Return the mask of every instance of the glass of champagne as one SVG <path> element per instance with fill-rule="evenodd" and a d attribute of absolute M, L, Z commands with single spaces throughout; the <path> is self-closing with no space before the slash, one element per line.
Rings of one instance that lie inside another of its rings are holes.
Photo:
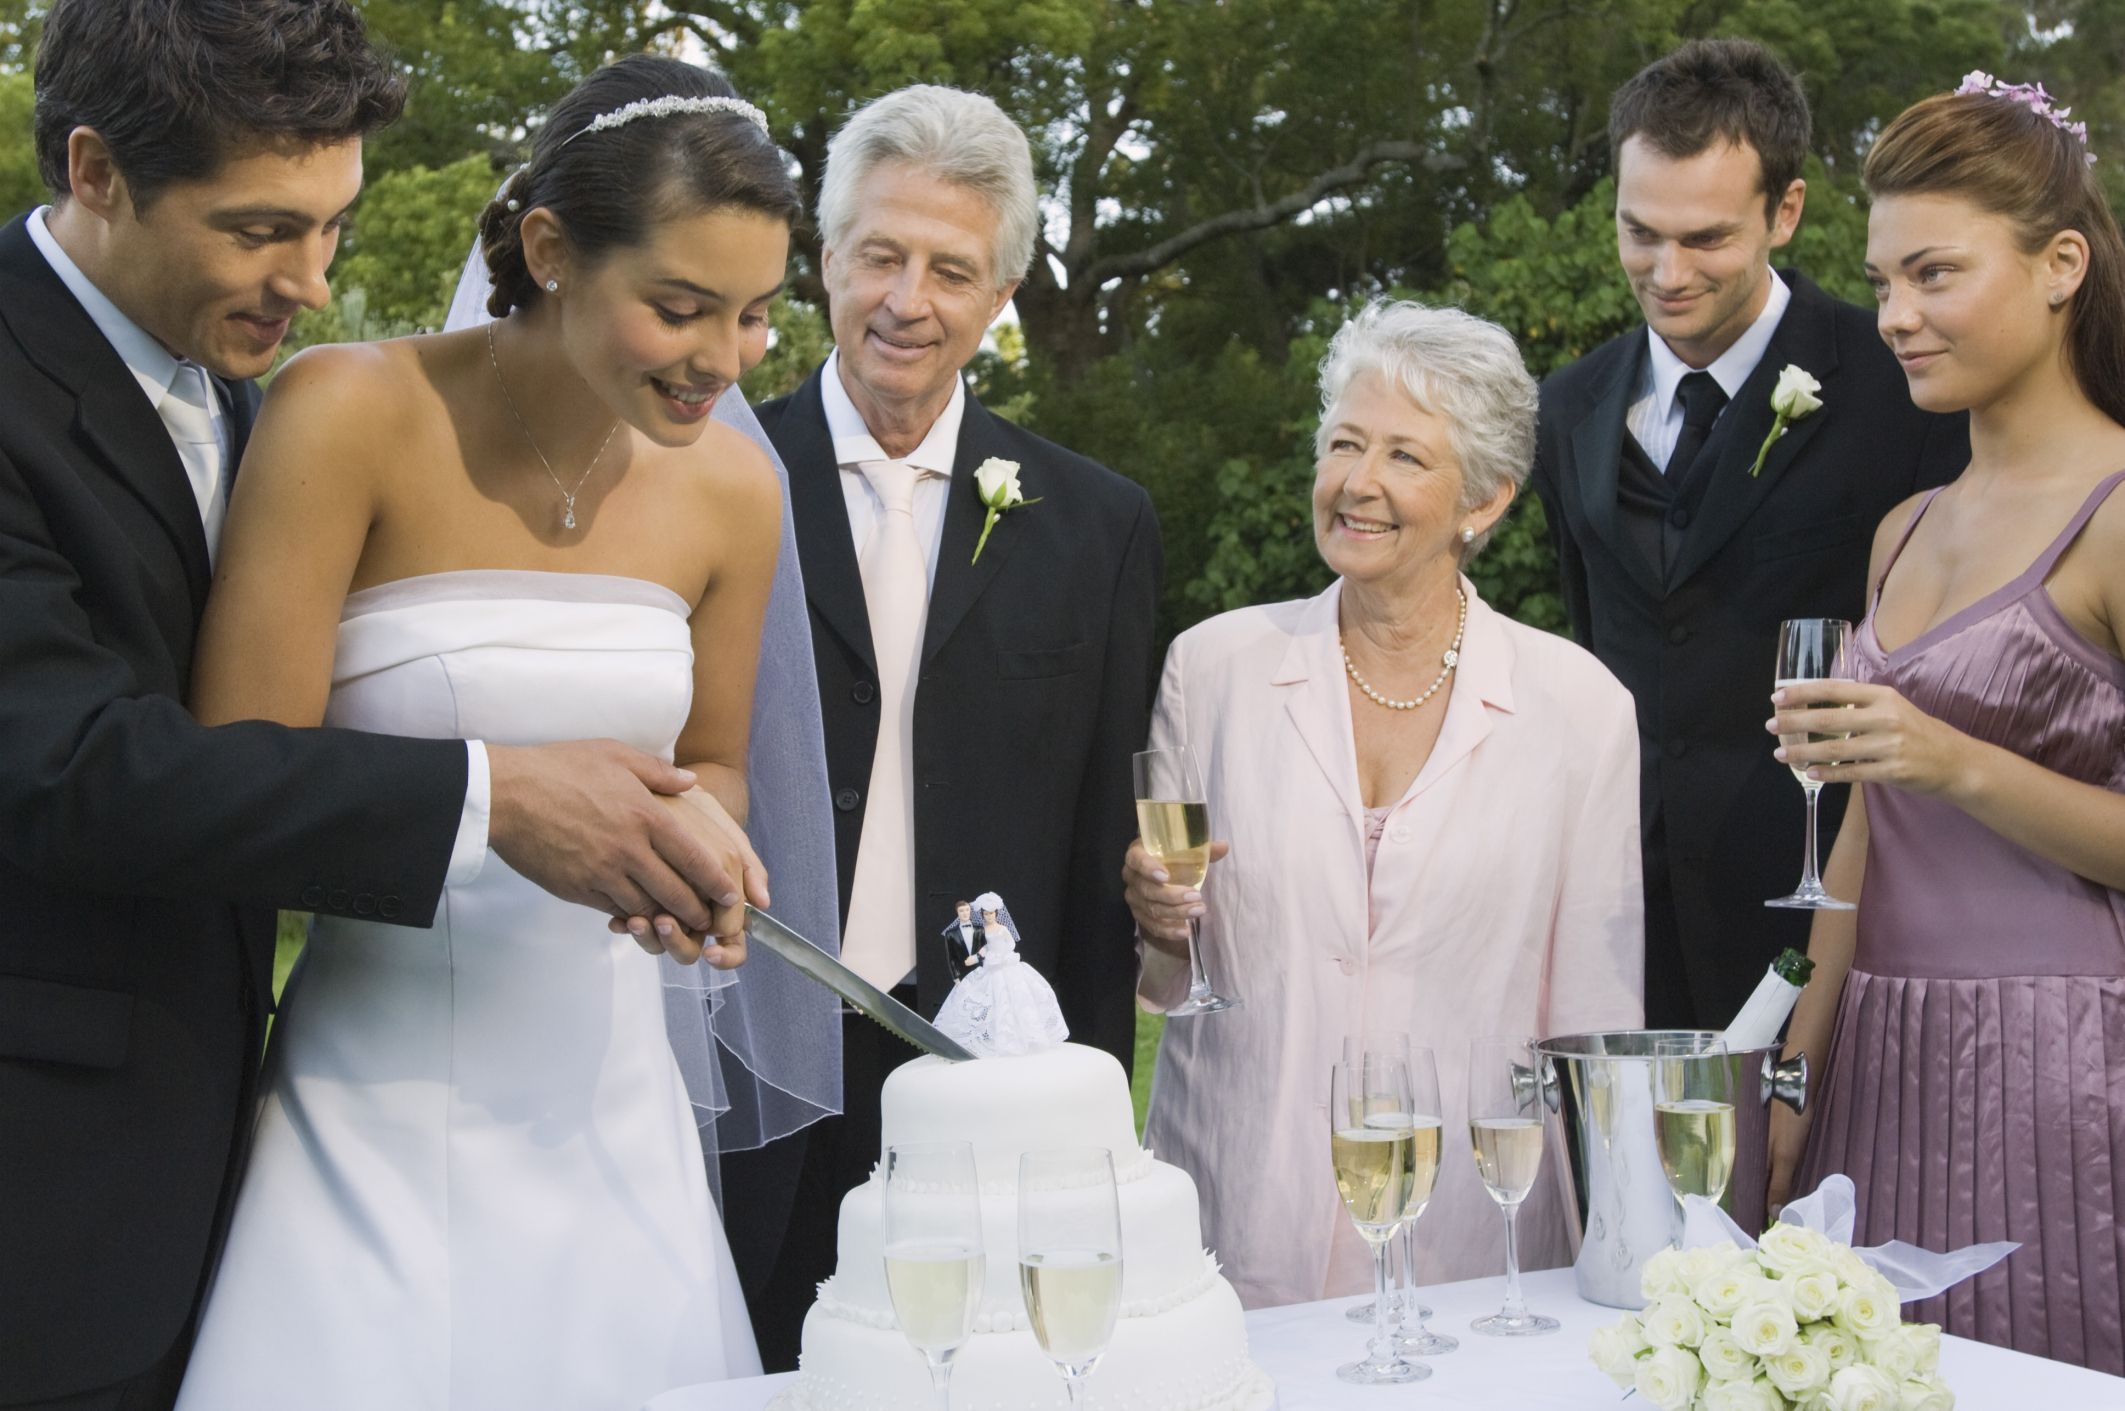
<path fill-rule="evenodd" d="M 1560 1326 L 1556 1319 L 1526 1311 L 1518 1264 L 1516 1219 L 1519 1207 L 1532 1189 L 1542 1167 L 1544 1137 L 1541 1106 L 1544 1083 L 1539 1059 L 1526 1037 L 1483 1037 L 1471 1041 L 1468 1074 L 1468 1113 L 1474 1155 L 1482 1181 L 1504 1214 L 1506 1234 L 1506 1291 L 1501 1311 L 1472 1321 L 1471 1330 L 1488 1336 L 1530 1336 L 1555 1332 Z"/>
<path fill-rule="evenodd" d="M 1338 1063 L 1333 1070 L 1329 1108 L 1331 1156 L 1337 1187 L 1357 1230 L 1372 1249 L 1375 1268 L 1374 1334 L 1364 1358 L 1337 1368 L 1338 1379 L 1363 1385 L 1406 1383 L 1429 1377 L 1429 1367 L 1405 1360 L 1397 1349 L 1389 1324 L 1388 1245 L 1410 1206 L 1417 1164 L 1414 1104 L 1407 1063 L 1393 1050 L 1369 1050 L 1353 1063 Z"/>
<path fill-rule="evenodd" d="M 1036 1340 L 1060 1372 L 1072 1411 L 1083 1411 L 1088 1379 L 1111 1341 L 1121 1301 L 1123 1270 L 1120 1225 L 1111 1153 L 1101 1148 L 1030 1150 L 1020 1158 L 1018 1200 L 1018 1240 L 1021 1293 Z"/>
<path fill-rule="evenodd" d="M 1774 686 L 1779 689 L 1799 688 L 1814 680 L 1850 680 L 1846 653 L 1852 630 L 1849 623 L 1838 619 L 1810 619 L 1785 620 L 1781 625 Z M 1817 816 L 1821 782 L 1808 778 L 1805 765 L 1790 765 L 1806 796 L 1806 847 L 1802 880 L 1792 894 L 1766 901 L 1765 906 L 1779 908 L 1853 910 L 1853 903 L 1834 898 L 1823 888 L 1818 871 L 1818 837 Z M 1847 733 L 1781 734 L 1780 744 L 1790 750 L 1798 745 L 1849 738 Z M 1808 708 L 1808 702 L 1788 700 L 1785 710 Z"/>
<path fill-rule="evenodd" d="M 1653 1079 L 1656 1143 L 1667 1182 L 1676 1200 L 1679 1223 L 1684 1196 L 1695 1195 L 1719 1204 L 1726 1193 L 1733 1168 L 1736 1138 L 1734 1065 L 1719 1035 L 1685 1033 L 1659 1036 L 1653 1044 Z"/>
<path fill-rule="evenodd" d="M 1401 1296 L 1389 1309 L 1389 1320 L 1398 1330 L 1411 1318 L 1420 1325 L 1417 1334 L 1398 1334 L 1398 1344 L 1406 1354 L 1429 1355 L 1452 1350 L 1459 1345 L 1454 1339 L 1436 1334 L 1421 1325 L 1435 1312 L 1416 1298 L 1412 1223 L 1405 1222 L 1400 1231 Z M 1411 1076 L 1419 1094 L 1422 1090 L 1413 1055 L 1423 1051 L 1429 1061 L 1428 1051 L 1413 1047 L 1408 1033 L 1390 1035 L 1384 1042 L 1384 1046 L 1411 1064 Z M 1369 1324 L 1376 1320 L 1376 1305 L 1369 1300 L 1351 1305 L 1344 1313 L 1348 1321 Z M 1346 1064 L 1358 1063 L 1367 1048 L 1364 1040 L 1355 1036 L 1345 1036 L 1342 1047 L 1342 1061 Z"/>
<path fill-rule="evenodd" d="M 1141 840 L 1147 852 L 1159 860 L 1173 885 L 1200 889 L 1208 873 L 1210 844 L 1206 794 L 1196 763 L 1187 747 L 1142 751 L 1132 756 L 1136 805 Z M 1236 1006 L 1240 1001 L 1216 993 L 1202 956 L 1199 917 L 1188 918 L 1190 987 L 1187 999 L 1165 1011 L 1167 1019 L 1219 1012 Z"/>
<path fill-rule="evenodd" d="M 897 1145 L 887 1150 L 883 1226 L 884 1261 L 889 1298 L 902 1333 L 927 1361 L 939 1411 L 949 1411 L 949 1387 L 953 1358 L 970 1336 L 987 1275 L 973 1148 L 968 1142 Z"/>
<path fill-rule="evenodd" d="M 1427 1207 L 1434 1189 L 1443 1151 L 1444 1119 L 1434 1055 L 1429 1048 L 1409 1042 L 1405 1036 L 1402 1051 L 1411 1079 L 1413 1143 L 1413 1176 L 1411 1193 L 1400 1232 L 1403 1279 L 1402 1302 L 1405 1325 L 1413 1324 L 1415 1329 L 1399 1334 L 1396 1345 L 1404 1353 L 1421 1356 L 1444 1354 L 1458 1349 L 1458 1339 L 1432 1331 L 1425 1325 L 1432 1312 L 1418 1300 L 1414 1237 L 1416 1225 Z"/>

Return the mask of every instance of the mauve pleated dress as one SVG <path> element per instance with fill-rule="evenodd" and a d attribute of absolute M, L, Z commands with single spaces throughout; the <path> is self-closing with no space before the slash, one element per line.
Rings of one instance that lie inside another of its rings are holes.
<path fill-rule="evenodd" d="M 2024 1247 L 1995 1269 L 1904 1312 L 1950 1332 L 2114 1373 L 2125 1372 L 2125 897 L 2013 844 L 1949 803 L 1884 786 L 1866 785 L 1869 845 L 1854 964 L 1844 988 L 1799 1190 L 1836 1171 L 1851 1175 L 1859 1194 L 1857 1244 L 1903 1239 L 1937 1251 L 1990 1240 L 2018 1240 Z M 2125 665 L 2086 642 L 2061 615 L 2042 585 L 2051 568 L 2125 471 L 2102 482 L 2053 545 L 2023 575 L 1895 651 L 1883 653 L 1871 616 L 1858 633 L 1857 676 L 1892 686 L 1919 708 L 1960 730 L 2075 779 L 2125 793 Z"/>

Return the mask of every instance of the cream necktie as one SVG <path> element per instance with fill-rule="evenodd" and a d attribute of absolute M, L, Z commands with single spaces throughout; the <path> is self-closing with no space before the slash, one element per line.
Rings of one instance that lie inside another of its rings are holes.
<path fill-rule="evenodd" d="M 204 369 L 195 363 L 180 363 L 170 388 L 157 410 L 170 432 L 200 511 L 210 562 L 216 554 L 227 503 L 223 485 L 226 450 L 215 418 L 216 395 Z"/>
<path fill-rule="evenodd" d="M 859 467 L 884 504 L 861 555 L 860 567 L 878 676 L 879 725 L 842 949 L 842 961 L 882 990 L 897 986 L 915 966 L 914 801 L 911 748 L 916 674 L 929 592 L 927 561 L 913 518 L 914 487 L 925 471 L 904 461 L 877 461 Z"/>

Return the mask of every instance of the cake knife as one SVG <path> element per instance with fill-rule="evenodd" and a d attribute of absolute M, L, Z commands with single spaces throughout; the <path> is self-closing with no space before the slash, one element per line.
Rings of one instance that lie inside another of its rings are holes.
<path fill-rule="evenodd" d="M 925 1052 L 958 1062 L 972 1059 L 976 1056 L 930 1023 L 767 912 L 747 906 L 746 932 L 749 940 L 774 953 L 899 1038 Z"/>

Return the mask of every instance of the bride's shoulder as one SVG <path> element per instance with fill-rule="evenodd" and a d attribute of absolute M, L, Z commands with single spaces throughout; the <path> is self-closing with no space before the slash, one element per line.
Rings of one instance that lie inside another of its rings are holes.
<path fill-rule="evenodd" d="M 267 388 L 265 409 L 285 416 L 296 412 L 322 426 L 361 429 L 367 437 L 402 418 L 409 409 L 434 393 L 433 359 L 419 345 L 436 340 L 420 336 L 384 342 L 319 344 L 298 352 L 274 374 Z"/>
<path fill-rule="evenodd" d="M 759 447 L 742 432 L 722 422 L 710 421 L 685 456 L 689 482 L 697 488 L 704 511 L 725 522 L 734 515 L 752 519 L 779 519 L 782 492 L 774 467 Z"/>

